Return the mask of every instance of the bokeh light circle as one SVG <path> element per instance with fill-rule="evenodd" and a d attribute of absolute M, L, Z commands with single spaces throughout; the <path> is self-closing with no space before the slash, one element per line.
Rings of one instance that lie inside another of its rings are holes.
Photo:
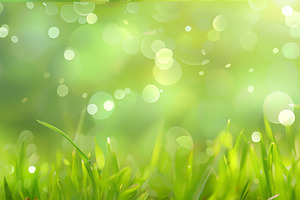
<path fill-rule="evenodd" d="M 263 106 L 264 113 L 267 119 L 271 122 L 277 124 L 281 123 L 280 122 L 278 118 L 279 114 L 282 110 L 288 110 L 292 111 L 295 109 L 291 106 L 289 105 L 293 104 L 293 102 L 289 95 L 283 92 L 273 92 L 265 98 Z"/>
<path fill-rule="evenodd" d="M 227 17 L 223 15 L 219 15 L 215 17 L 213 21 L 213 28 L 217 31 L 223 31 L 227 28 L 228 22 Z"/>
<path fill-rule="evenodd" d="M 256 131 L 254 131 L 251 136 L 253 142 L 257 143 L 258 142 L 261 140 L 261 136 L 260 132 Z"/>
<path fill-rule="evenodd" d="M 279 114 L 278 119 L 281 124 L 285 126 L 289 126 L 293 124 L 295 120 L 295 116 L 293 112 L 293 111 L 286 109 L 284 110 L 282 110 Z"/>
<path fill-rule="evenodd" d="M 174 61 L 171 67 L 166 70 L 162 70 L 158 67 L 155 65 L 153 69 L 153 76 L 156 81 L 160 84 L 166 86 L 172 85 L 176 83 L 180 80 L 182 73 L 181 65 L 176 61 L 174 59 Z"/>
<path fill-rule="evenodd" d="M 89 102 L 88 109 L 89 107 L 88 113 L 92 115 L 94 119 L 101 120 L 108 118 L 113 112 L 115 104 L 114 106 L 114 104 L 113 97 L 109 94 L 105 92 L 96 92 L 91 98 Z M 94 108 L 98 107 L 97 108 L 97 109 Z"/>
<path fill-rule="evenodd" d="M 293 42 L 288 42 L 284 44 L 282 48 L 282 53 L 284 56 L 285 57 L 289 59 L 295 59 L 300 56 L 299 55 L 300 50 L 299 49 L 299 45 L 297 43 Z"/>
<path fill-rule="evenodd" d="M 49 28 L 48 32 L 48 36 L 53 39 L 57 38 L 58 37 L 60 32 L 58 28 L 56 27 L 53 27 Z"/>
<path fill-rule="evenodd" d="M 154 85 L 152 84 L 150 84 L 146 86 L 143 90 L 143 91 L 142 95 L 144 100 L 148 103 L 153 103 L 157 101 L 159 99 L 160 95 L 159 89 Z"/>

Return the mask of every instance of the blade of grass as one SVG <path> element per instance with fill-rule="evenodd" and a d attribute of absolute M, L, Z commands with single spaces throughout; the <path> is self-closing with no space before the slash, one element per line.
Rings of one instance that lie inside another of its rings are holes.
<path fill-rule="evenodd" d="M 240 200 L 245 200 L 247 196 L 250 189 L 250 181 L 248 180 L 243 189 L 241 195 Z"/>
<path fill-rule="evenodd" d="M 90 160 L 88 158 L 80 149 L 67 135 L 67 134 L 62 131 L 59 129 L 45 122 L 38 120 L 37 121 L 37 122 L 46 127 L 58 133 L 70 142 L 72 146 L 76 147 L 75 148 L 79 153 L 85 161 L 86 161 Z"/>
<path fill-rule="evenodd" d="M 4 177 L 4 184 L 5 194 L 6 200 L 13 200 L 11 192 L 9 186 L 7 182 L 6 177 Z"/>

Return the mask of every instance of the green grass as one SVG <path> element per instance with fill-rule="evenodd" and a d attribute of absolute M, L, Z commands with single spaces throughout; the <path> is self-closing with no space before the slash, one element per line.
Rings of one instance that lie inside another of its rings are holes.
<path fill-rule="evenodd" d="M 212 152 L 207 162 L 203 162 L 203 151 L 196 149 L 191 136 L 187 134 L 185 135 L 173 134 L 165 135 L 163 128 L 158 133 L 152 156 L 149 160 L 149 165 L 145 168 L 139 168 L 133 160 L 125 166 L 121 166 L 117 156 L 111 147 L 110 138 L 107 138 L 107 151 L 105 155 L 95 139 L 95 152 L 84 153 L 63 131 L 47 123 L 41 121 L 37 122 L 63 136 L 74 148 L 74 152 L 57 152 L 57 162 L 50 164 L 41 164 L 36 166 L 36 171 L 30 175 L 28 171 L 28 163 L 25 151 L 27 143 L 25 139 L 21 145 L 18 155 L 15 159 L 15 172 L 5 176 L 1 187 L 0 198 L 8 200 L 15 199 L 94 199 L 119 199 L 123 200 L 134 199 L 142 200 L 147 199 L 207 199 L 211 200 L 218 199 L 271 199 L 300 199 L 300 190 L 299 186 L 300 176 L 298 168 L 299 164 L 299 153 L 296 149 L 290 127 L 286 127 L 287 137 L 285 141 L 289 147 L 291 153 L 283 156 L 274 137 L 270 124 L 265 120 L 266 131 L 260 131 L 262 137 L 259 143 L 251 142 L 251 135 L 245 134 L 243 130 L 238 135 L 230 133 L 229 121 L 226 131 L 220 133 L 218 137 L 206 144 Z M 60 174 L 64 172 L 64 177 Z"/>

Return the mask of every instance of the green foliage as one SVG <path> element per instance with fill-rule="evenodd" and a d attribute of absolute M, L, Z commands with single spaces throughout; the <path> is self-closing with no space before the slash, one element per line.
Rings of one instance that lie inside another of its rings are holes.
<path fill-rule="evenodd" d="M 239 199 L 243 200 L 250 199 L 296 199 L 300 196 L 298 181 L 300 176 L 297 167 L 300 161 L 292 157 L 289 167 L 284 162 L 270 125 L 266 124 L 267 137 L 272 141 L 267 145 L 268 140 L 261 135 L 260 144 L 251 142 L 248 135 L 241 131 L 234 142 L 234 135 L 229 132 L 229 123 L 226 131 L 222 133 L 214 140 L 207 144 L 208 148 L 213 149 L 213 153 L 205 163 L 201 157 L 202 152 L 195 149 L 191 136 L 187 133 L 180 131 L 164 134 L 163 127 L 159 131 L 149 166 L 137 168 L 132 162 L 126 165 L 121 165 L 115 151 L 111 146 L 111 139 L 107 137 L 107 151 L 103 152 L 95 139 L 95 154 L 85 154 L 65 132 L 45 122 L 37 121 L 41 124 L 60 134 L 73 145 L 74 150 L 70 155 L 70 159 L 59 151 L 57 154 L 58 162 L 50 165 L 44 164 L 36 166 L 36 171 L 32 174 L 26 173 L 27 158 L 24 150 L 27 144 L 25 140 L 21 143 L 20 153 L 16 160 L 16 173 L 8 176 L 10 187 L 5 176 L 3 194 L 6 200 L 19 199 L 115 199 L 125 200 L 130 199 L 210 199 Z"/>

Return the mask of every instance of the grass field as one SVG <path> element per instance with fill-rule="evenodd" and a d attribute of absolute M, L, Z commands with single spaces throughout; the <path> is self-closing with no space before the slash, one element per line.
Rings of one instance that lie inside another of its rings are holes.
<path fill-rule="evenodd" d="M 207 141 L 206 154 L 195 150 L 191 136 L 179 128 L 174 128 L 166 134 L 162 131 L 158 133 L 152 156 L 147 167 L 141 169 L 133 157 L 128 157 L 126 163 L 120 165 L 118 157 L 112 149 L 110 139 L 107 137 L 107 154 L 105 155 L 95 140 L 94 152 L 84 152 L 60 129 L 41 121 L 37 122 L 52 130 L 69 141 L 74 148 L 73 152 L 64 152 L 57 150 L 57 163 L 39 163 L 35 166 L 27 166 L 28 158 L 25 151 L 27 140 L 25 136 L 17 156 L 9 157 L 10 162 L 17 164 L 6 166 L 4 179 L 4 183 L 1 187 L 1 199 L 93 199 L 145 199 L 243 199 L 296 199 L 300 197 L 299 190 L 299 145 L 298 140 L 293 142 L 298 135 L 291 135 L 289 126 L 286 127 L 286 134 L 283 139 L 291 153 L 283 154 L 277 144 L 279 140 L 274 138 L 269 122 L 265 119 L 265 129 L 250 135 L 244 135 L 243 130 L 238 134 L 231 134 L 230 129 L 230 121 L 228 121 L 227 129 L 211 141 Z"/>

